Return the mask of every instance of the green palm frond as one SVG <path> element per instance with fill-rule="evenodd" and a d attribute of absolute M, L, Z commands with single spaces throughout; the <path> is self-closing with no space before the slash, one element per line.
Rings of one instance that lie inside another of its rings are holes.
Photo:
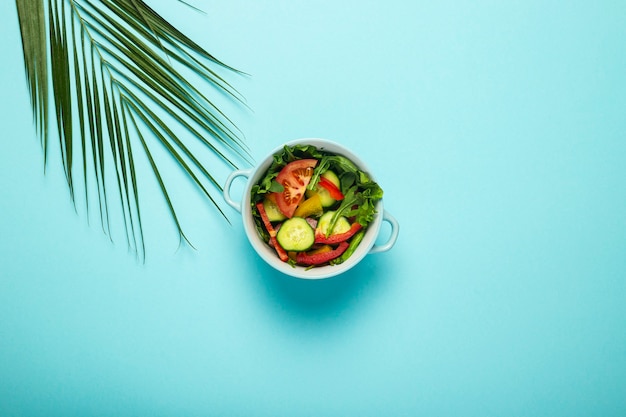
<path fill-rule="evenodd" d="M 25 67 L 35 124 L 42 143 L 45 167 L 50 144 L 57 138 L 64 173 L 72 200 L 76 203 L 76 193 L 82 189 L 87 210 L 92 199 L 98 202 L 99 217 L 105 233 L 111 235 L 110 211 L 114 204 L 121 204 L 126 239 L 129 247 L 141 257 L 145 256 L 144 234 L 142 228 L 136 156 L 141 153 L 148 162 L 182 241 L 188 242 L 167 188 L 162 169 L 154 156 L 155 148 L 163 149 L 215 207 L 222 217 L 228 221 L 215 195 L 221 193 L 221 186 L 192 149 L 192 145 L 200 144 L 224 163 L 236 168 L 235 160 L 249 161 L 246 146 L 233 122 L 189 78 L 188 73 L 192 73 L 218 93 L 244 105 L 242 97 L 219 73 L 241 73 L 217 59 L 169 23 L 141 0 L 16 0 L 23 47 Z M 189 134 L 183 137 L 176 133 L 176 126 Z"/>

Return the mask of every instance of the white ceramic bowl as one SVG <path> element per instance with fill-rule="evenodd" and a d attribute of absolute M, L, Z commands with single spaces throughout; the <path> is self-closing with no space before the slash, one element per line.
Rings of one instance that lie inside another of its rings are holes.
<path fill-rule="evenodd" d="M 397 222 L 383 207 L 383 201 L 379 200 L 376 205 L 377 214 L 368 227 L 362 241 L 349 259 L 338 265 L 329 265 L 307 269 L 301 266 L 294 267 L 280 260 L 277 255 L 275 250 L 263 241 L 258 234 L 251 210 L 251 188 L 263 177 L 273 161 L 273 155 L 282 151 L 285 145 L 281 145 L 270 153 L 256 168 L 245 170 L 237 170 L 231 173 L 225 182 L 223 194 L 226 202 L 232 207 L 241 213 L 245 232 L 250 243 L 261 258 L 275 269 L 283 273 L 294 277 L 306 279 L 317 279 L 328 278 L 345 272 L 353 267 L 367 255 L 386 251 L 392 248 L 398 238 L 399 226 Z M 363 162 L 353 153 L 340 144 L 325 139 L 313 138 L 304 138 L 285 143 L 289 146 L 300 145 L 312 145 L 322 151 L 345 156 L 357 165 L 361 170 L 365 172 L 375 181 L 374 177 Z M 231 185 L 236 177 L 244 177 L 248 178 L 243 194 L 243 202 L 233 200 L 230 194 Z M 391 225 L 390 235 L 386 243 L 377 245 L 376 242 L 383 220 Z"/>

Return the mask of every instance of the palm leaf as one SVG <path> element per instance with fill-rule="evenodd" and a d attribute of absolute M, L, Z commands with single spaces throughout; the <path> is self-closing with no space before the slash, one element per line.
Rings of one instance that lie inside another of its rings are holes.
<path fill-rule="evenodd" d="M 168 22 L 142 0 L 15 0 L 21 33 L 25 67 L 35 125 L 43 147 L 45 167 L 52 134 L 57 136 L 63 170 L 72 201 L 76 204 L 76 195 L 82 189 L 87 213 L 91 201 L 97 202 L 100 223 L 105 234 L 111 236 L 111 214 L 115 205 L 120 209 L 128 247 L 145 260 L 145 247 L 140 202 L 139 176 L 136 167 L 137 155 L 143 156 L 154 176 L 181 241 L 189 243 L 157 159 L 153 149 L 165 150 L 170 158 L 212 204 L 223 219 L 228 220 L 216 196 L 221 193 L 221 185 L 193 150 L 198 144 L 229 166 L 236 167 L 236 160 L 249 162 L 249 155 L 241 134 L 234 124 L 204 92 L 190 81 L 186 71 L 196 75 L 210 90 L 245 106 L 242 97 L 220 73 L 244 74 L 220 61 Z M 189 135 L 177 134 L 173 125 Z M 48 129 L 53 123 L 57 129 Z"/>
<path fill-rule="evenodd" d="M 27 80 L 29 84 L 31 103 L 36 126 L 42 141 L 42 146 L 46 149 L 47 145 L 46 140 L 48 136 L 47 128 L 48 124 L 48 73 L 46 31 L 44 3 L 39 1 L 17 1 L 16 3 L 23 47 L 24 60 Z M 44 152 L 44 161 L 47 154 Z"/>

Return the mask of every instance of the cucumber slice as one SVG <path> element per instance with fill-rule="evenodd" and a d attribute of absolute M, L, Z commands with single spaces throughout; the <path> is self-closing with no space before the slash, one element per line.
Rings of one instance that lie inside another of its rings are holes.
<path fill-rule="evenodd" d="M 321 174 L 322 177 L 324 177 L 331 182 L 336 186 L 341 189 L 341 184 L 339 179 L 335 172 L 331 171 L 332 170 L 328 170 Z"/>
<path fill-rule="evenodd" d="M 283 223 L 277 233 L 276 238 L 281 247 L 287 251 L 306 251 L 314 244 L 315 238 L 314 230 L 304 218 L 298 217 L 293 217 Z"/>
<path fill-rule="evenodd" d="M 306 190 L 305 195 L 310 198 L 313 195 L 317 193 L 320 197 L 321 203 L 323 207 L 330 207 L 337 201 L 332 198 L 327 190 L 323 187 L 317 185 L 314 190 Z M 340 189 L 341 185 L 340 181 L 337 175 L 331 170 L 328 170 L 321 174 L 321 175 Z"/>
<path fill-rule="evenodd" d="M 275 222 L 284 220 L 286 217 L 280 210 L 276 202 L 276 198 L 277 198 L 275 194 L 269 194 L 263 202 L 263 205 L 267 215 L 270 222 Z"/>
<path fill-rule="evenodd" d="M 336 200 L 331 197 L 329 192 L 324 188 L 318 186 L 315 191 L 311 191 L 311 194 L 318 194 L 320 198 L 320 200 L 322 207 L 329 207 L 333 205 L 336 201 Z"/>
<path fill-rule="evenodd" d="M 320 218 L 317 224 L 316 232 L 325 236 L 327 233 L 332 219 L 336 211 L 328 211 L 322 216 Z M 351 225 L 347 218 L 341 215 L 337 220 L 333 229 L 329 235 L 345 233 L 351 229 Z"/>

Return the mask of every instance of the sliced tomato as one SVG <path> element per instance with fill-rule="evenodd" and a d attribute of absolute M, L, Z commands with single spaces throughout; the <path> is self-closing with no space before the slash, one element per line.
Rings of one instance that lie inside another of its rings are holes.
<path fill-rule="evenodd" d="M 316 159 L 300 159 L 287 164 L 279 173 L 276 179 L 278 183 L 284 187 L 284 190 L 277 195 L 277 203 L 278 207 L 283 214 L 289 218 L 293 217 L 293 214 L 304 195 L 307 187 L 311 179 L 314 169 L 318 162 Z"/>

